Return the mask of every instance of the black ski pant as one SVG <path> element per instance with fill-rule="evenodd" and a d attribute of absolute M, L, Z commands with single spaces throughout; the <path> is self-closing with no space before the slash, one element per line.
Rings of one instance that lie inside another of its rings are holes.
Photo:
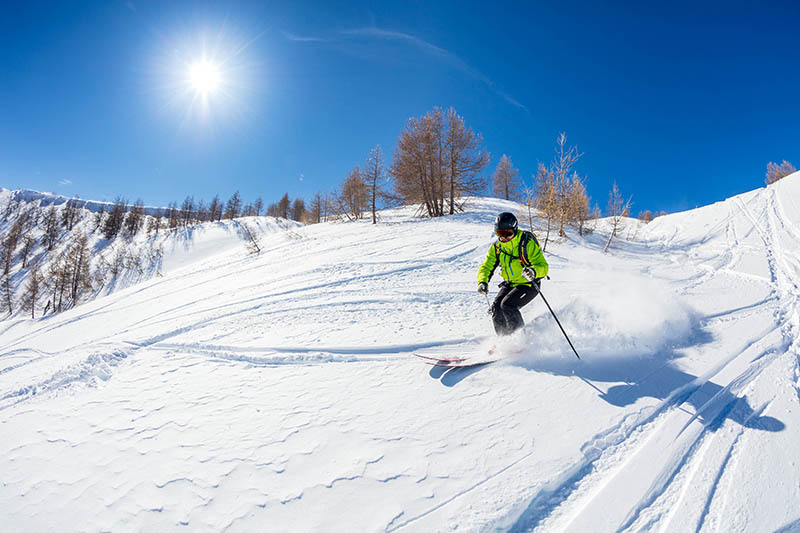
<path fill-rule="evenodd" d="M 530 286 L 526 285 L 511 286 L 507 281 L 500 284 L 500 290 L 497 295 L 491 308 L 495 331 L 499 336 L 509 335 L 518 329 L 523 327 L 524 323 L 520 309 L 534 299 L 538 293 L 539 282 L 537 281 Z"/>

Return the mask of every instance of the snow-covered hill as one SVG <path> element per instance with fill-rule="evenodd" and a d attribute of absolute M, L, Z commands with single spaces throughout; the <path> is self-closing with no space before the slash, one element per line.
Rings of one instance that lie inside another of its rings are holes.
<path fill-rule="evenodd" d="M 660 217 L 604 255 L 605 234 L 548 244 L 551 279 L 541 288 L 583 358 L 576 359 L 541 299 L 525 307 L 526 330 L 501 344 L 506 352 L 522 351 L 496 364 L 465 370 L 432 368 L 411 354 L 473 354 L 496 342 L 483 298 L 476 293 L 476 271 L 492 240 L 491 223 L 496 213 L 516 206 L 499 200 L 475 200 L 466 214 L 434 220 L 414 218 L 409 207 L 385 212 L 380 223 L 331 223 L 263 234 L 261 255 L 249 255 L 240 243 L 225 251 L 225 237 L 197 231 L 184 244 L 197 253 L 181 258 L 165 249 L 164 261 L 176 261 L 164 274 L 48 318 L 0 322 L 0 520 L 11 529 L 163 530 L 376 531 L 525 531 L 706 530 L 765 531 L 800 527 L 800 472 L 794 451 L 800 438 L 800 370 L 798 366 L 800 247 L 800 173 L 771 186 L 693 211 Z"/>
<path fill-rule="evenodd" d="M 131 231 L 126 222 L 115 237 L 106 239 L 104 229 L 109 216 L 106 204 L 75 200 L 33 191 L 0 189 L 0 290 L 4 319 L 37 316 L 58 312 L 164 274 L 185 265 L 207 260 L 214 255 L 227 255 L 247 250 L 264 235 L 280 232 L 289 234 L 300 226 L 298 222 L 270 217 L 246 216 L 205 223 L 183 223 L 179 213 L 172 228 L 166 215 L 155 208 L 143 208 L 158 214 L 151 216 L 142 216 L 137 230 Z M 85 285 L 76 280 L 75 251 L 83 237 L 86 244 Z M 41 287 L 36 297 L 28 297 L 29 284 L 33 270 L 38 270 L 42 278 Z M 74 295 L 64 288 L 74 284 L 82 289 Z M 25 308 L 34 300 L 34 314 Z M 4 277 L 8 265 L 8 295 Z"/>

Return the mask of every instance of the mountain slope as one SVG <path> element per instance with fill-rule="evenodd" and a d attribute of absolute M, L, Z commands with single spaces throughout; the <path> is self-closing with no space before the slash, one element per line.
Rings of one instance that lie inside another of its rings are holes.
<path fill-rule="evenodd" d="M 445 371 L 427 366 L 411 353 L 471 355 L 496 342 L 486 312 L 487 302 L 475 293 L 475 273 L 492 240 L 491 223 L 496 212 L 516 207 L 500 200 L 475 200 L 469 213 L 437 220 L 417 220 L 407 207 L 383 213 L 382 223 L 324 224 L 264 235 L 261 255 L 213 252 L 217 246 L 155 278 L 45 319 L 0 324 L 0 516 L 15 529 L 83 529 L 156 528 L 308 530 L 512 530 L 723 529 L 774 530 L 799 520 L 800 476 L 791 452 L 799 436 L 798 295 L 800 225 L 795 204 L 800 177 L 792 176 L 773 186 L 700 209 L 660 218 L 637 232 L 637 242 L 615 241 L 611 254 L 603 254 L 604 235 L 548 244 L 552 280 L 544 283 L 543 292 L 582 355 L 578 362 L 540 299 L 525 307 L 526 330 L 501 344 L 516 355 L 484 368 Z M 205 237 L 196 233 L 190 242 L 200 250 Z"/>

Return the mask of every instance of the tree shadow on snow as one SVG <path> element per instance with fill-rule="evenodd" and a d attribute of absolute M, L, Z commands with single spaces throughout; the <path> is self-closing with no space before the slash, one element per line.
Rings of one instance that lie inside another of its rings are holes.
<path fill-rule="evenodd" d="M 762 414 L 767 404 L 754 408 L 748 403 L 746 396 L 738 396 L 712 381 L 699 378 L 678 368 L 674 362 L 680 355 L 673 350 L 662 353 L 620 357 L 585 354 L 580 361 L 564 357 L 519 361 L 518 365 L 530 370 L 558 375 L 578 377 L 597 391 L 600 398 L 612 405 L 622 407 L 631 405 L 641 398 L 647 397 L 656 398 L 679 406 L 688 404 L 694 407 L 694 412 L 686 411 L 698 418 L 709 430 L 716 431 L 727 418 L 749 428 L 775 432 L 785 430 L 785 424 L 776 418 Z M 707 344 L 713 337 L 705 331 L 696 331 L 691 340 L 692 345 Z M 602 383 L 619 383 L 606 390 Z"/>

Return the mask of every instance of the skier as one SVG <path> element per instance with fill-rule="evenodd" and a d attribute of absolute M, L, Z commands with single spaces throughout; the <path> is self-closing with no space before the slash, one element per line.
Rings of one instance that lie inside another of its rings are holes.
<path fill-rule="evenodd" d="M 488 283 L 497 267 L 501 267 L 501 275 L 504 281 L 499 284 L 500 289 L 491 307 L 491 312 L 496 333 L 501 336 L 508 335 L 523 327 L 524 323 L 520 309 L 534 299 L 539 292 L 540 280 L 548 274 L 549 268 L 536 238 L 531 232 L 519 230 L 516 217 L 511 212 L 503 212 L 497 216 L 494 225 L 495 232 L 498 238 L 489 249 L 486 259 L 478 270 L 478 293 L 488 295 Z"/>

